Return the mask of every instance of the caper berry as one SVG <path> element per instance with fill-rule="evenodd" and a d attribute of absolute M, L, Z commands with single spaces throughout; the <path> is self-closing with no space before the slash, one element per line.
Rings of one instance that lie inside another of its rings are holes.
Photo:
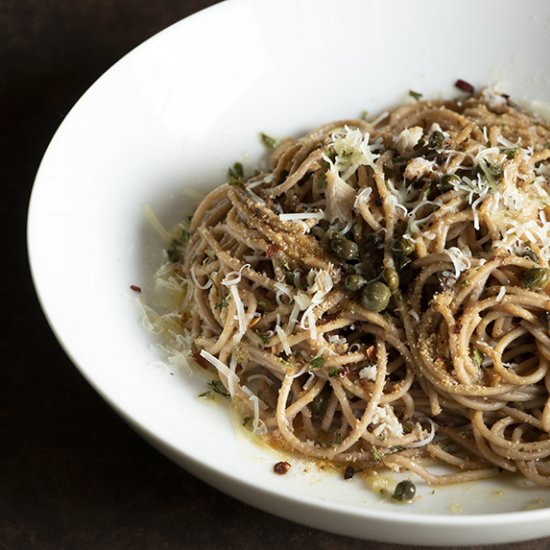
<path fill-rule="evenodd" d="M 396 270 L 392 268 L 386 268 L 384 271 L 384 278 L 389 288 L 393 292 L 399 288 L 400 281 L 399 276 Z"/>
<path fill-rule="evenodd" d="M 543 289 L 547 286 L 550 281 L 550 269 L 533 267 L 526 272 L 523 281 L 525 287 L 531 289 Z"/>
<path fill-rule="evenodd" d="M 405 501 L 409 501 L 413 499 L 416 493 L 416 489 L 415 485 L 412 481 L 408 480 L 403 480 L 398 483 L 395 488 L 392 498 L 397 501 L 401 502 Z"/>
<path fill-rule="evenodd" d="M 414 241 L 405 235 L 404 235 L 394 242 L 393 251 L 397 254 L 403 256 L 408 256 L 412 254 L 415 248 Z"/>
<path fill-rule="evenodd" d="M 353 292 L 361 289 L 367 282 L 365 278 L 361 275 L 357 274 L 350 274 L 345 279 L 345 288 L 348 290 Z"/>
<path fill-rule="evenodd" d="M 341 259 L 347 261 L 353 260 L 358 258 L 359 254 L 359 250 L 358 245 L 354 242 L 350 240 L 340 236 L 336 236 L 330 240 L 330 247 L 333 252 Z"/>
<path fill-rule="evenodd" d="M 391 296 L 390 288 L 385 284 L 379 281 L 371 282 L 363 288 L 361 300 L 364 307 L 373 312 L 379 312 L 385 310 L 389 303 Z"/>

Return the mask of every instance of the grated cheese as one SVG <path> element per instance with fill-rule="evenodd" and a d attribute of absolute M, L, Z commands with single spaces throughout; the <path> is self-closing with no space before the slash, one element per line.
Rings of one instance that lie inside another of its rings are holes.
<path fill-rule="evenodd" d="M 470 268 L 471 266 L 471 253 L 468 247 L 465 247 L 464 250 L 461 250 L 457 247 L 452 247 L 444 251 L 448 256 L 453 264 L 455 272 L 454 273 L 455 278 L 458 278 L 462 272 Z"/>
<path fill-rule="evenodd" d="M 378 406 L 375 411 L 371 424 L 373 426 L 377 426 L 373 431 L 373 435 L 378 436 L 382 435 L 382 433 L 390 437 L 399 437 L 403 435 L 403 427 L 397 418 L 393 410 L 389 404 L 384 404 L 382 407 Z"/>
<path fill-rule="evenodd" d="M 322 210 L 318 212 L 289 213 L 279 214 L 279 219 L 282 221 L 286 221 L 307 220 L 311 219 L 316 220 L 320 220 L 324 219 L 325 215 Z"/>
<path fill-rule="evenodd" d="M 230 380 L 238 382 L 238 378 L 236 374 L 224 363 L 204 349 L 200 351 L 200 356 L 204 358 L 207 361 L 220 373 L 229 381 Z M 235 396 L 234 395 L 233 385 L 231 383 L 229 390 L 231 397 Z M 232 390 L 233 390 L 233 394 L 231 395 Z"/>
<path fill-rule="evenodd" d="M 360 379 L 366 379 L 372 381 L 376 379 L 377 370 L 377 366 L 375 365 L 370 365 L 363 368 L 359 371 L 359 375 Z"/>

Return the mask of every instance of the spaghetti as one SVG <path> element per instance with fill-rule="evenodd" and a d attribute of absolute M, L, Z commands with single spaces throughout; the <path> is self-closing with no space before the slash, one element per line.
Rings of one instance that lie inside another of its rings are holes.
<path fill-rule="evenodd" d="M 199 205 L 186 230 L 181 225 L 167 252 L 171 261 L 163 270 L 163 283 L 184 290 L 176 311 L 171 311 L 171 334 L 191 346 L 195 360 L 218 374 L 220 391 L 229 395 L 253 431 L 280 447 L 303 456 L 369 469 L 383 467 L 415 473 L 433 485 L 485 478 L 503 471 L 516 472 L 541 485 L 550 486 L 550 299 L 547 292 L 550 275 L 550 127 L 520 111 L 507 97 L 488 90 L 458 101 L 416 101 L 383 114 L 376 121 L 343 120 L 324 125 L 301 138 L 281 140 L 272 151 L 270 169 L 245 179 L 240 164 L 230 170 L 229 182 L 213 190 Z M 441 473 L 434 465 L 446 465 L 451 469 Z"/>

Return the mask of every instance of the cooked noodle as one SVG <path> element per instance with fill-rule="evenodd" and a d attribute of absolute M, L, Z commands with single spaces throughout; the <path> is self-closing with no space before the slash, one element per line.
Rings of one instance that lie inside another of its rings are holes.
<path fill-rule="evenodd" d="M 213 370 L 251 428 L 274 444 L 297 454 L 372 470 L 381 466 L 415 473 L 433 485 L 490 477 L 503 470 L 518 473 L 540 485 L 550 486 L 550 300 L 548 295 L 550 243 L 550 127 L 519 111 L 506 97 L 489 91 L 462 100 L 415 102 L 397 108 L 371 123 L 361 120 L 343 120 L 327 124 L 299 139 L 285 139 L 272 151 L 270 170 L 242 179 L 237 165 L 229 181 L 203 198 L 186 231 L 173 242 L 169 251 L 172 263 L 166 274 L 187 293 L 179 306 L 181 334 L 192 343 L 195 360 Z M 434 473 L 434 464 L 451 467 L 451 473 Z"/>

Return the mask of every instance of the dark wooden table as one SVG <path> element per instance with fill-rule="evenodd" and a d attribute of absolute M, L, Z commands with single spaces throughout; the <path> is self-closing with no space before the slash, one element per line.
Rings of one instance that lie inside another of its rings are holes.
<path fill-rule="evenodd" d="M 211 488 L 169 462 L 131 431 L 85 382 L 57 344 L 38 305 L 31 281 L 25 248 L 26 212 L 33 179 L 42 155 L 54 131 L 75 102 L 96 78 L 129 50 L 164 27 L 215 2 L 207 0 L 0 0 L 0 171 L 0 257 L 2 263 L 0 293 L 0 548 L 20 549 L 226 548 L 259 549 L 315 547 L 321 549 L 396 549 L 400 547 L 350 539 L 313 530 L 255 510 Z M 503 549 L 541 550 L 550 547 L 550 539 L 497 547 Z"/>

